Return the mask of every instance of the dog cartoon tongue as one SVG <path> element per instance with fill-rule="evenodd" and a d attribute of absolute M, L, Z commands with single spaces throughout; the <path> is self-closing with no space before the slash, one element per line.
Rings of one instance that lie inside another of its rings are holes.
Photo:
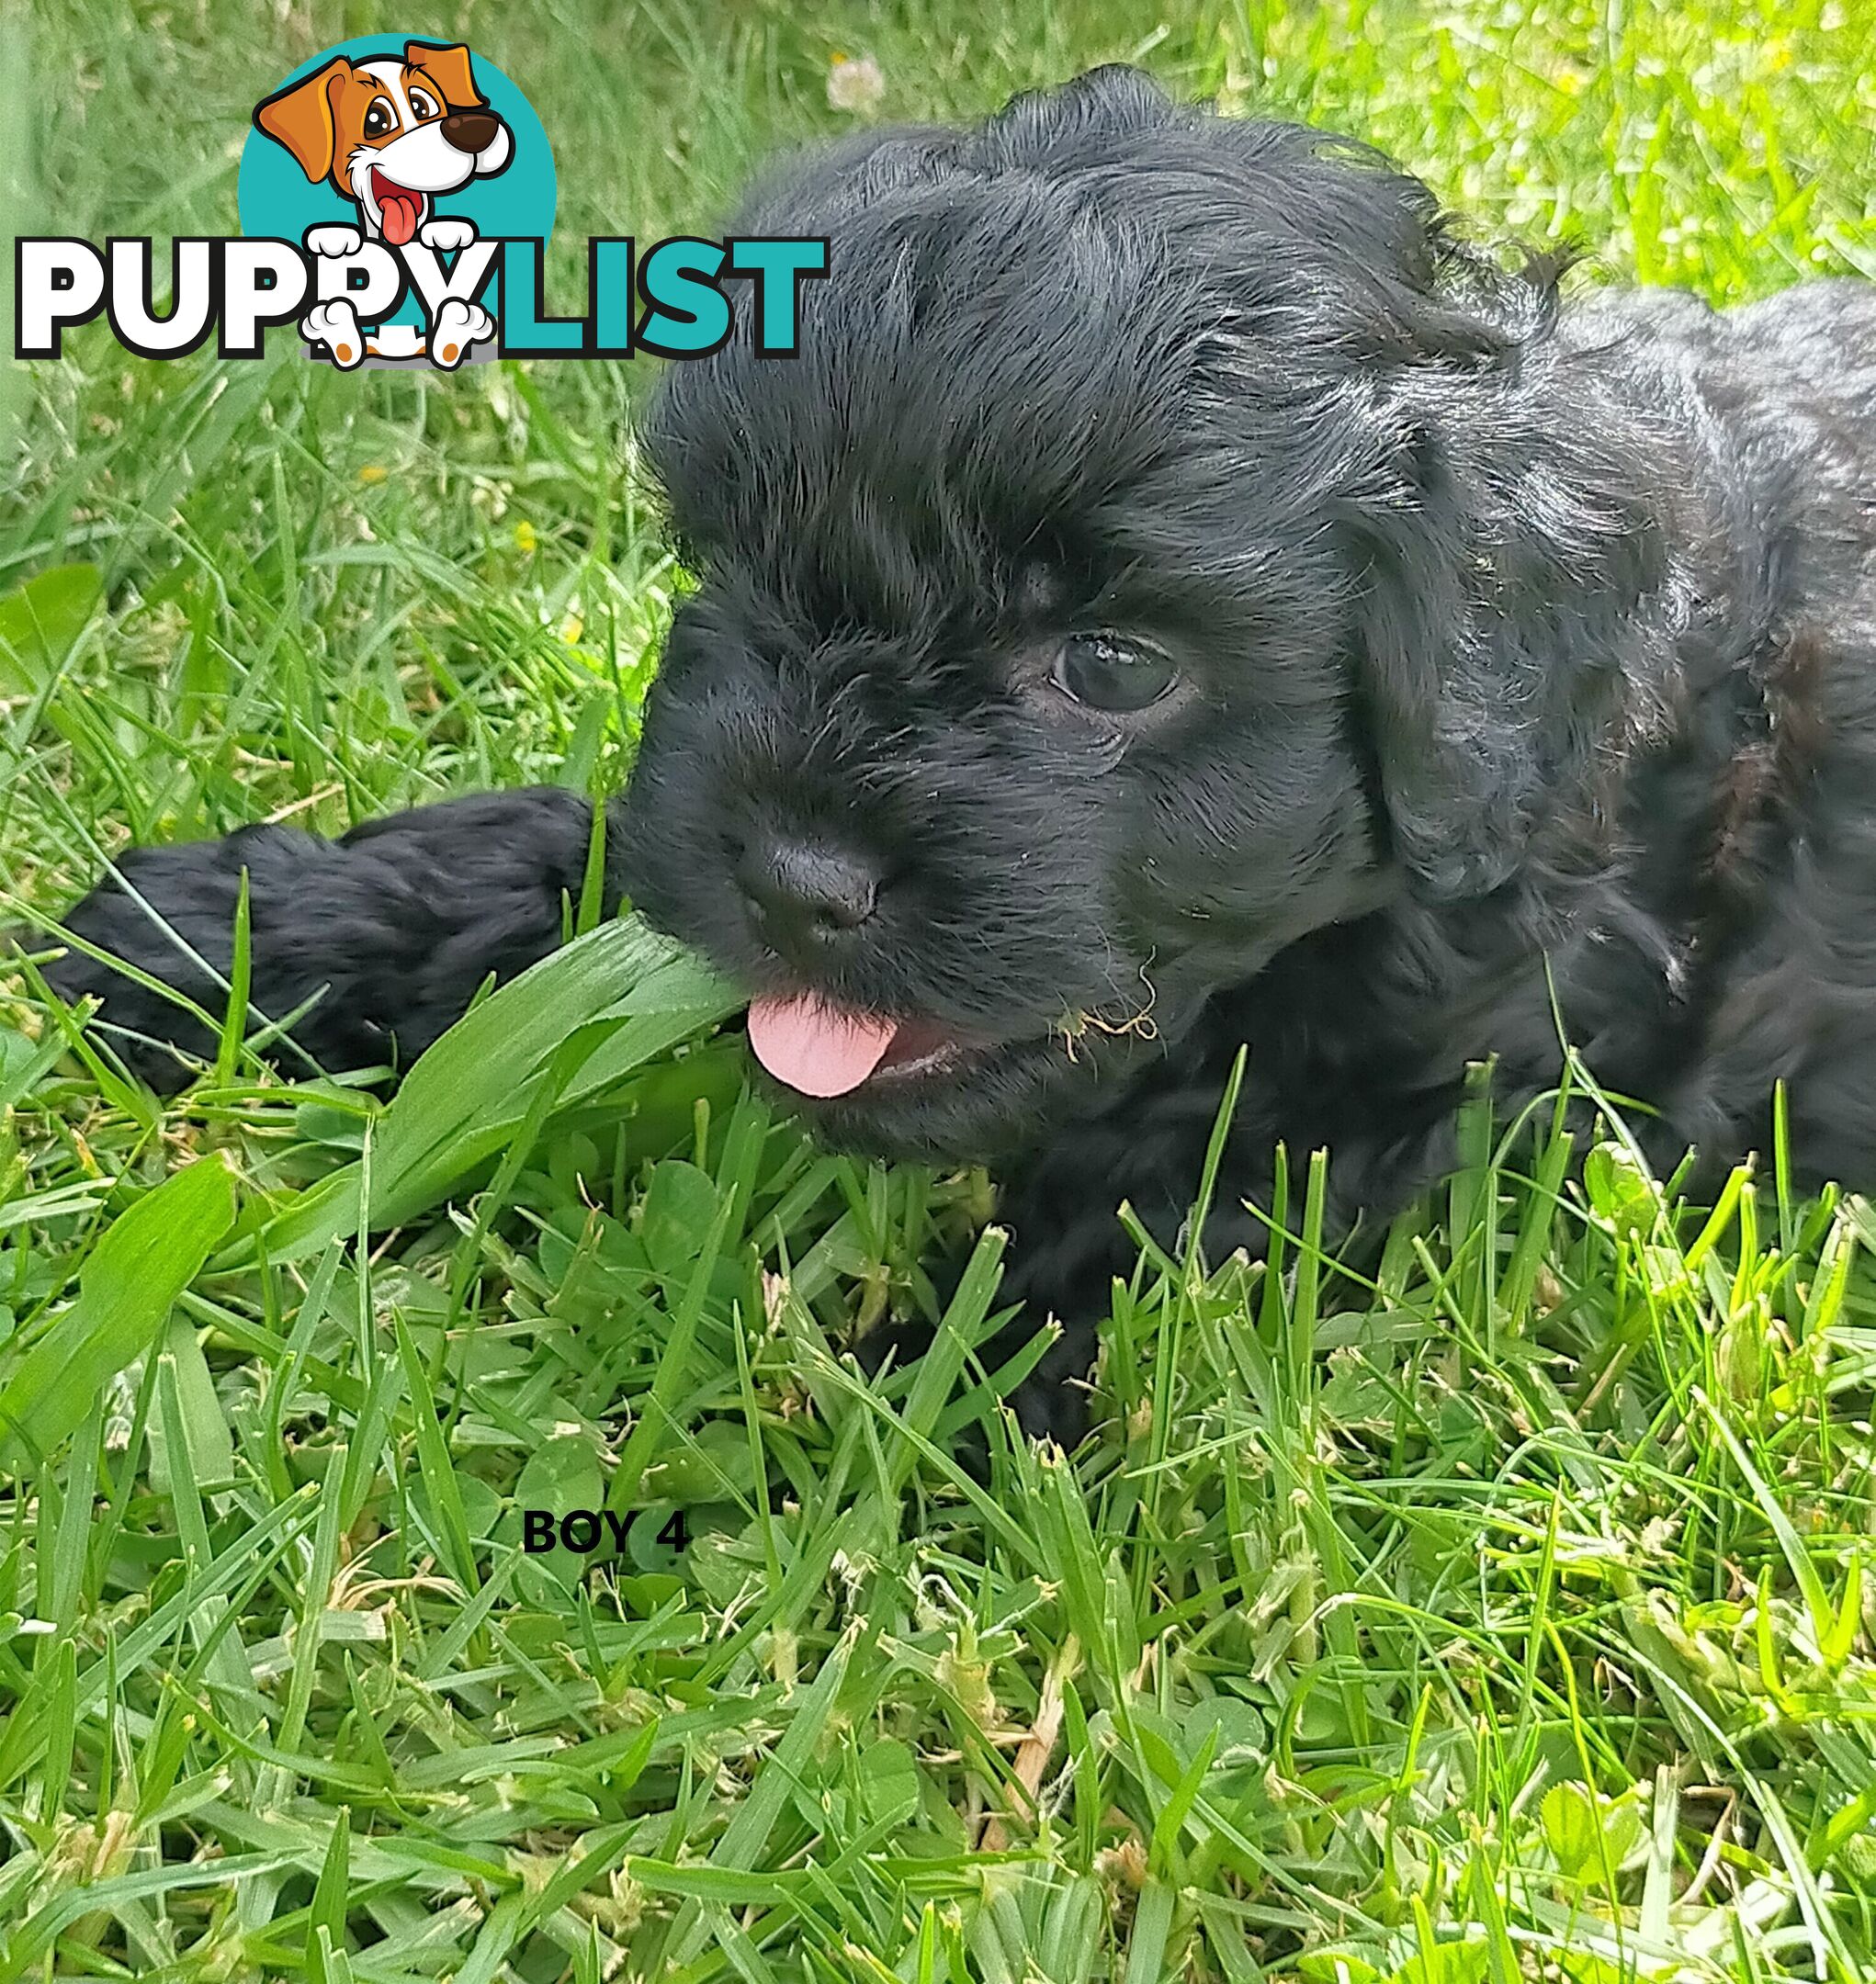
<path fill-rule="evenodd" d="M 382 236 L 393 246 L 406 245 L 414 236 L 422 215 L 423 197 L 388 181 L 380 174 L 375 175 L 373 190 L 380 206 Z"/>
<path fill-rule="evenodd" d="M 866 1079 L 883 1059 L 898 1030 L 895 1022 L 875 1015 L 832 1007 L 809 995 L 785 998 L 767 997 L 753 1001 L 748 1014 L 748 1035 L 758 1060 L 776 1078 L 803 1094 L 828 1099 L 849 1092 Z"/>

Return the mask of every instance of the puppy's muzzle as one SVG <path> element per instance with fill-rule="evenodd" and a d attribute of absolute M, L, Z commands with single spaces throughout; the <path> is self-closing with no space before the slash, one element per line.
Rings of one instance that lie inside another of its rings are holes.
<path fill-rule="evenodd" d="M 746 851 L 737 868 L 737 879 L 773 948 L 793 963 L 812 966 L 826 945 L 867 922 L 876 908 L 880 877 L 873 864 L 843 850 L 816 843 L 782 840 Z"/>
<path fill-rule="evenodd" d="M 492 145 L 502 127 L 500 118 L 486 110 L 451 111 L 442 118 L 438 127 L 446 141 L 458 151 L 471 155 L 479 154 Z"/>

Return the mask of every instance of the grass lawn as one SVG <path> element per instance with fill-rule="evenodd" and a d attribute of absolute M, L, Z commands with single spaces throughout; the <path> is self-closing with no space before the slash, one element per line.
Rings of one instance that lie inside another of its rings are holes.
<path fill-rule="evenodd" d="M 1795 1201 L 1771 1153 L 1709 1212 L 1640 1169 L 1611 1111 L 1592 1147 L 1468 1107 L 1463 1174 L 1394 1233 L 1373 1286 L 1327 1275 L 1314 1238 L 1320 1167 L 1294 1153 L 1272 1266 L 1150 1256 L 1113 1301 L 1102 1432 L 1072 1458 L 1014 1442 L 971 1355 L 1003 1318 L 986 1181 L 826 1157 L 751 1092 L 721 989 L 627 922 L 603 928 L 469 1017 L 387 1107 L 374 1089 L 264 1079 L 233 1039 L 191 1093 L 160 1106 L 17 975 L 0 996 L 0 1978 L 1044 1980 L 1302 1978 L 1327 1984 L 1876 1976 L 1876 1211 L 1854 1195 Z M 878 60 L 887 118 L 975 113 L 1099 59 L 1136 58 L 1178 88 L 1373 135 L 1489 227 L 1596 249 L 1580 280 L 1678 281 L 1734 300 L 1822 270 L 1876 272 L 1876 5 L 1354 0 L 986 5 L 986 0 L 560 0 L 380 12 L 376 0 L 45 0 L 0 13 L 0 181 L 34 232 L 232 231 L 235 163 L 252 103 L 322 45 L 381 27 L 468 40 L 528 92 L 557 146 L 562 203 L 548 297 L 572 307 L 586 234 L 706 231 L 765 150 L 853 123 L 826 98 L 835 52 Z M 642 365 L 492 365 L 457 378 L 330 374 L 281 337 L 265 363 L 133 361 L 94 328 L 0 385 L 0 916 L 55 911 L 126 840 L 198 837 L 265 817 L 327 829 L 459 790 L 544 780 L 606 789 L 622 780 L 677 573 L 630 463 Z M 843 1348 L 857 1327 L 936 1307 L 929 1266 L 977 1246 L 926 1359 L 869 1383 Z M 526 1507 L 609 1511 L 623 1543 L 525 1554 Z M 988 1483 L 957 1462 L 978 1420 Z"/>

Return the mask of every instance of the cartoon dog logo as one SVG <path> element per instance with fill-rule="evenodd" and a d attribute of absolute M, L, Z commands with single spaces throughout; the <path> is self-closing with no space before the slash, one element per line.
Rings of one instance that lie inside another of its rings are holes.
<path fill-rule="evenodd" d="M 309 229 L 304 243 L 313 254 L 338 258 L 356 254 L 367 238 L 400 249 L 412 242 L 445 254 L 458 252 L 477 238 L 471 220 L 437 215 L 437 199 L 505 170 L 514 152 L 512 132 L 478 90 L 468 47 L 406 41 L 402 57 L 354 62 L 344 55 L 259 103 L 253 115 L 255 128 L 288 150 L 311 184 L 328 183 L 358 209 L 360 226 L 327 225 Z M 346 370 L 367 356 L 404 357 L 426 355 L 425 338 L 411 326 L 387 325 L 373 336 L 363 332 L 353 304 L 342 297 L 318 303 L 299 324 L 309 345 L 323 347 Z M 443 305 L 430 329 L 426 350 L 433 362 L 452 367 L 475 344 L 494 335 L 494 320 L 480 304 L 452 299 Z"/>

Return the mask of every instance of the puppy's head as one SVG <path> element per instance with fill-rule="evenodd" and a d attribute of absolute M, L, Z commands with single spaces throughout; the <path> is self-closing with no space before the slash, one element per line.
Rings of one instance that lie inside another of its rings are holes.
<path fill-rule="evenodd" d="M 355 62 L 342 56 L 258 105 L 253 116 L 257 128 L 290 152 L 311 182 L 328 180 L 345 196 L 357 201 L 373 231 L 396 247 L 410 242 L 431 215 L 434 197 L 506 169 L 514 147 L 508 128 L 488 106 L 475 84 L 470 51 L 461 45 L 437 45 L 407 41 L 403 56 Z"/>
<path fill-rule="evenodd" d="M 748 985 L 755 1050 L 842 1142 L 888 1151 L 979 1155 L 1036 1131 L 1299 937 L 1397 899 L 1483 894 L 1503 882 L 1589 757 L 1626 662 L 1622 628 L 1663 563 L 1638 448 L 1590 380 L 1561 385 L 1547 282 L 1502 273 L 1449 241 L 1428 192 L 1359 148 L 1285 125 L 1232 122 L 1173 105 L 1136 73 L 1112 69 L 1014 105 L 980 130 L 876 134 L 798 165 L 739 219 L 735 231 L 828 236 L 831 279 L 805 287 L 800 357 L 760 361 L 744 340 L 668 373 L 648 423 L 649 448 L 701 587 L 679 612 L 651 699 L 628 807 L 627 885 L 639 907 Z"/>

